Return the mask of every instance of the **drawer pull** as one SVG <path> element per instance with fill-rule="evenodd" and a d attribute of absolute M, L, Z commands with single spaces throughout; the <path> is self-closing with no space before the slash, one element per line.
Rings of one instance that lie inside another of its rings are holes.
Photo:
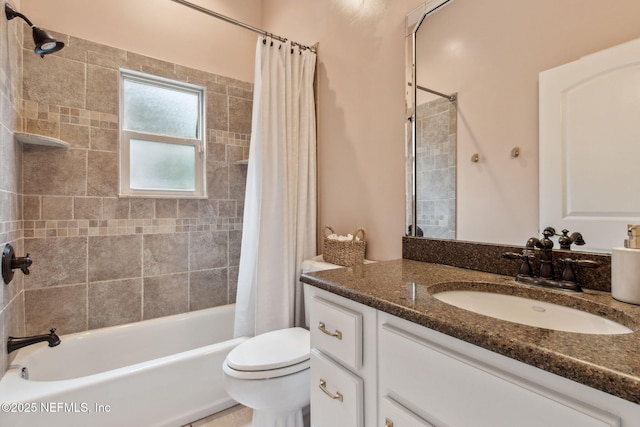
<path fill-rule="evenodd" d="M 320 379 L 320 383 L 319 387 L 325 394 L 333 399 L 338 399 L 341 403 L 343 400 L 343 396 L 341 393 L 337 392 L 334 394 L 327 390 L 326 385 L 326 381 L 322 379 Z"/>
<path fill-rule="evenodd" d="M 326 330 L 325 325 L 323 322 L 319 322 L 318 329 L 325 334 L 330 336 L 335 337 L 340 340 L 342 339 L 342 332 L 338 330 L 332 333 Z"/>
<path fill-rule="evenodd" d="M 385 421 L 385 427 L 394 427 L 394 425 L 393 421 L 388 418 L 386 418 Z"/>

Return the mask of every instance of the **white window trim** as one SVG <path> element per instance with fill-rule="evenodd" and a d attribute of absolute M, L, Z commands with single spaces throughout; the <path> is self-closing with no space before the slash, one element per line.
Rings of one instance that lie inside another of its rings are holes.
<path fill-rule="evenodd" d="M 120 68 L 119 126 L 119 197 L 184 198 L 207 198 L 206 177 L 206 116 L 204 111 L 206 103 L 206 87 L 200 86 L 136 71 Z M 198 120 L 199 124 L 198 135 L 197 139 L 180 138 L 134 131 L 123 130 L 124 118 L 124 80 L 132 80 L 195 93 L 199 95 L 199 115 Z M 194 146 L 196 154 L 196 179 L 194 191 L 144 189 L 132 189 L 130 185 L 130 139 L 136 139 Z"/>

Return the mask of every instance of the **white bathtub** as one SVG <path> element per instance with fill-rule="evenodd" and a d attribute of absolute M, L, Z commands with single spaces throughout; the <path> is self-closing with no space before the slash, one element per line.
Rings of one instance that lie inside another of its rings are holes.
<path fill-rule="evenodd" d="M 173 316 L 61 336 L 61 345 L 51 348 L 44 342 L 21 349 L 0 382 L 0 426 L 93 426 L 143 427 L 150 426 L 179 426 L 234 405 L 224 390 L 222 380 L 222 364 L 229 351 L 247 338 L 233 339 L 234 304 Z M 21 378 L 22 367 L 27 367 L 29 379 Z"/>

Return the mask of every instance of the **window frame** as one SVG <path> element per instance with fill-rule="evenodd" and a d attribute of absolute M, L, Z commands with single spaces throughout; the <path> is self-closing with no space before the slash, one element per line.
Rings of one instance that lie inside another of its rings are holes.
<path fill-rule="evenodd" d="M 206 179 L 206 116 L 205 112 L 206 100 L 206 87 L 137 71 L 121 68 L 119 72 L 119 80 L 120 84 L 119 99 L 119 197 L 185 198 L 207 198 Z M 127 80 L 146 84 L 158 87 L 196 94 L 198 98 L 198 127 L 195 138 L 184 138 L 124 129 L 124 117 L 125 113 L 124 102 L 124 84 Z M 135 189 L 130 186 L 130 169 L 131 165 L 130 152 L 130 143 L 132 139 L 163 143 L 177 144 L 195 147 L 195 187 L 194 191 L 184 190 L 152 189 Z"/>

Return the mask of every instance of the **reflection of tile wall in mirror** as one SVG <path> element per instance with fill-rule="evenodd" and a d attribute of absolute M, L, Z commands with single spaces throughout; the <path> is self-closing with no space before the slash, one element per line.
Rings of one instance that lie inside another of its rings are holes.
<path fill-rule="evenodd" d="M 456 168 L 457 112 L 456 103 L 440 98 L 420 104 L 416 110 L 416 171 L 417 188 L 416 193 L 417 215 L 417 224 L 423 232 L 425 237 L 455 239 L 456 235 Z"/>

